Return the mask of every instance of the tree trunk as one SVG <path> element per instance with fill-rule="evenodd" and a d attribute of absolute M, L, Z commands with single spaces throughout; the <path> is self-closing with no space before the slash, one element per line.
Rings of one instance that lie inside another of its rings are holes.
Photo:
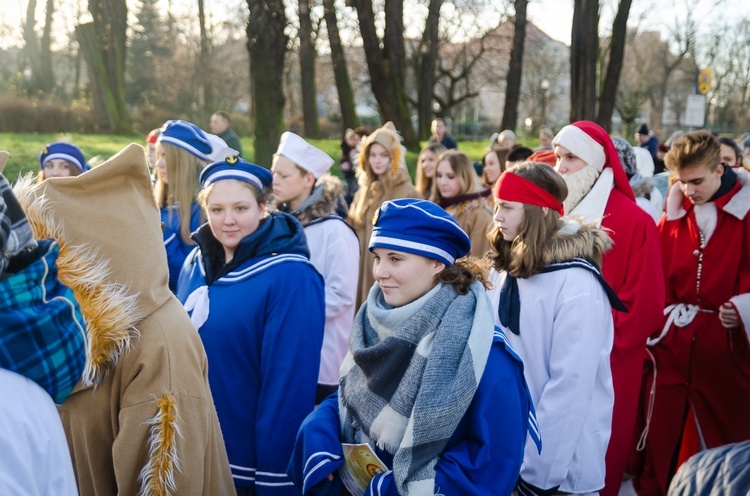
<path fill-rule="evenodd" d="M 572 25 L 571 48 L 571 107 L 570 122 L 581 120 L 594 120 L 596 116 L 596 67 L 598 56 L 598 34 L 599 4 L 598 0 L 574 0 L 574 12 Z"/>
<path fill-rule="evenodd" d="M 126 107 L 124 86 L 125 76 L 127 13 L 126 0 L 89 0 L 89 10 L 93 18 L 93 24 L 96 40 L 95 49 L 98 50 L 104 67 L 103 73 L 97 65 L 94 71 L 96 76 L 106 81 L 101 81 L 102 85 L 106 90 L 103 95 L 107 101 L 106 107 L 111 127 L 111 131 L 117 134 L 132 134 L 131 120 Z"/>
<path fill-rule="evenodd" d="M 439 31 L 440 10 L 444 0 L 430 0 L 428 13 L 422 38 L 419 48 L 418 79 L 417 83 L 418 99 L 417 105 L 418 119 L 418 137 L 422 140 L 428 139 L 431 133 L 430 127 L 433 114 L 432 106 L 435 80 L 435 69 L 438 53 L 439 42 L 438 37 Z"/>
<path fill-rule="evenodd" d="M 524 50 L 528 0 L 515 0 L 515 7 L 514 34 L 507 79 L 505 99 L 503 112 L 500 129 L 508 129 L 515 130 L 517 125 L 518 115 L 518 105 L 520 97 Z"/>
<path fill-rule="evenodd" d="M 625 49 L 627 30 L 627 22 L 632 0 L 620 0 L 617 14 L 613 22 L 612 37 L 610 45 L 609 60 L 603 85 L 599 100 L 599 106 L 597 123 L 603 127 L 607 132 L 611 132 L 612 116 L 615 107 L 617 95 L 617 90 L 622 69 Z"/>
<path fill-rule="evenodd" d="M 318 120 L 316 81 L 315 80 L 315 69 L 316 51 L 312 35 L 313 29 L 310 11 L 310 0 L 299 0 L 299 18 L 300 26 L 299 30 L 300 48 L 299 57 L 302 92 L 303 119 L 305 136 L 311 138 L 318 138 L 320 134 L 320 128 Z"/>
<path fill-rule="evenodd" d="M 276 150 L 284 124 L 283 115 L 285 100 L 283 90 L 284 61 L 288 38 L 284 33 L 287 23 L 283 0 L 247 0 L 250 13 L 247 26 L 248 48 L 250 59 L 252 114 L 255 152 L 254 161 L 259 164 L 269 165 Z"/>
<path fill-rule="evenodd" d="M 54 80 L 51 56 L 51 30 L 54 12 L 54 0 L 47 0 L 46 5 L 45 25 L 43 31 L 42 39 L 41 37 L 38 83 L 38 89 L 45 95 L 50 95 L 54 87 Z"/>
<path fill-rule="evenodd" d="M 115 127 L 111 117 L 117 112 L 113 95 L 106 76 L 106 66 L 97 44 L 93 21 L 85 24 L 78 25 L 75 29 L 80 51 L 86 63 L 90 82 L 90 87 L 92 95 L 95 123 L 98 129 L 106 129 L 111 130 Z"/>
<path fill-rule="evenodd" d="M 345 56 L 339 33 L 335 5 L 335 0 L 323 0 L 324 10 L 324 14 L 329 40 L 335 82 L 337 90 L 343 125 L 344 129 L 354 129 L 359 126 L 359 121 L 354 102 L 354 96 L 347 69 Z"/>
<path fill-rule="evenodd" d="M 26 18 L 23 33 L 25 43 L 24 48 L 26 63 L 28 65 L 29 77 L 26 83 L 26 90 L 32 92 L 37 89 L 38 67 L 39 60 L 38 49 L 38 42 L 35 29 L 35 12 L 37 3 L 36 0 L 29 0 L 27 7 Z"/>
<path fill-rule="evenodd" d="M 204 110 L 211 113 L 215 110 L 213 107 L 214 103 L 212 81 L 213 72 L 211 68 L 211 44 L 208 35 L 206 24 L 204 4 L 204 0 L 198 0 L 198 7 L 200 31 L 200 40 L 199 71 L 203 96 L 203 102 Z"/>
<path fill-rule="evenodd" d="M 398 0 L 387 0 L 386 5 L 386 29 L 389 41 L 384 41 L 384 49 L 380 49 L 380 42 L 375 29 L 373 8 L 371 0 L 349 0 L 356 7 L 363 44 L 367 61 L 372 90 L 378 103 L 382 121 L 392 121 L 403 138 L 404 144 L 408 147 L 418 147 L 419 143 L 411 123 L 404 81 L 397 76 L 404 73 L 399 68 L 398 42 L 394 38 L 399 22 L 395 17 L 400 17 L 402 26 L 402 14 L 397 11 Z M 401 46 L 403 46 L 403 31 L 401 32 Z"/>

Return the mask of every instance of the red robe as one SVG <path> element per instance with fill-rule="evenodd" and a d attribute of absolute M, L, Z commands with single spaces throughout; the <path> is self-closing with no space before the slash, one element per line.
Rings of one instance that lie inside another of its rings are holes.
<path fill-rule="evenodd" d="M 664 281 L 660 274 L 662 265 L 658 231 L 652 218 L 631 199 L 616 188 L 610 192 L 602 225 L 611 231 L 614 247 L 604 255 L 602 271 L 605 279 L 629 309 L 628 313 L 613 311 L 615 337 L 610 359 L 615 397 L 611 435 L 606 456 L 606 480 L 602 495 L 617 495 L 620 487 L 628 458 L 633 446 L 636 416 L 642 377 L 643 364 L 646 357 L 646 339 L 660 326 L 664 304 Z"/>
<path fill-rule="evenodd" d="M 701 251 L 700 232 L 692 205 L 675 185 L 668 196 L 668 212 L 660 223 L 667 305 L 680 303 L 696 305 L 701 308 L 690 323 L 681 328 L 672 324 L 667 333 L 651 350 L 655 357 L 656 375 L 654 407 L 647 438 L 643 474 L 634 481 L 639 494 L 666 494 L 668 483 L 677 468 L 676 460 L 687 415 L 695 414 L 697 432 L 707 448 L 750 439 L 750 349 L 747 332 L 747 301 L 750 291 L 750 217 L 747 213 L 750 208 L 750 177 L 740 179 L 733 190 L 716 200 L 716 224 L 702 251 L 702 261 L 699 265 Z M 731 300 L 738 310 L 743 324 L 735 329 L 724 329 L 718 318 L 718 307 Z M 646 377 L 644 385 L 650 389 L 653 377 Z"/>

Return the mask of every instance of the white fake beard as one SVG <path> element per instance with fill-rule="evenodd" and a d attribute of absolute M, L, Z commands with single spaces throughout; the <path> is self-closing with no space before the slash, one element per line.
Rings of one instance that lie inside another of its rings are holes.
<path fill-rule="evenodd" d="M 576 172 L 562 175 L 568 188 L 568 195 L 563 204 L 565 213 L 569 214 L 589 192 L 601 173 L 597 169 L 590 165 L 586 165 L 584 168 Z"/>

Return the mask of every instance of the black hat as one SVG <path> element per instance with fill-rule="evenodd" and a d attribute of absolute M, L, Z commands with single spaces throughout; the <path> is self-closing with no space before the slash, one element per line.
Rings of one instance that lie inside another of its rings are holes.
<path fill-rule="evenodd" d="M 647 135 L 649 134 L 649 130 L 647 125 L 644 122 L 639 128 L 636 134 Z"/>

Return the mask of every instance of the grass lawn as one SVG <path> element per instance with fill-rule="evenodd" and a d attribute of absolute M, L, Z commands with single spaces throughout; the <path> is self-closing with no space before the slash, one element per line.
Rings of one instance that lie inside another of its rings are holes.
<path fill-rule="evenodd" d="M 146 136 L 123 136 L 80 134 L 59 135 L 51 134 L 22 134 L 0 133 L 0 150 L 8 151 L 11 155 L 3 173 L 12 184 L 20 174 L 35 173 L 39 170 L 38 155 L 45 145 L 52 142 L 62 140 L 74 143 L 80 147 L 88 161 L 98 156 L 97 163 L 101 163 L 132 142 L 143 144 Z M 332 156 L 336 161 L 331 172 L 339 176 L 338 160 L 340 156 L 340 142 L 336 140 L 310 140 L 310 142 Z M 487 145 L 487 141 L 460 141 L 459 148 L 466 152 L 473 161 L 480 161 Z M 241 139 L 245 159 L 252 161 L 253 153 L 253 143 L 251 138 Z M 419 152 L 408 150 L 406 159 L 410 172 L 413 177 Z M 271 164 L 259 164 L 267 167 Z"/>

